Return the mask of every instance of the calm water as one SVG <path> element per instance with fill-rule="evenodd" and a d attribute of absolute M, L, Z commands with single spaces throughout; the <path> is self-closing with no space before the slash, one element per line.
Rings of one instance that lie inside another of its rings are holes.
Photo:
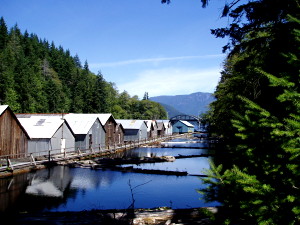
<path fill-rule="evenodd" d="M 78 211 L 94 209 L 121 209 L 128 208 L 132 201 L 130 187 L 133 188 L 133 192 L 135 201 L 135 208 L 150 208 L 164 206 L 175 208 L 185 208 L 209 206 L 214 206 L 218 203 L 206 203 L 200 199 L 201 197 L 197 190 L 204 187 L 201 180 L 196 176 L 179 176 L 155 175 L 135 173 L 124 173 L 116 171 L 102 170 L 96 170 L 77 168 L 70 168 L 61 166 L 57 166 L 53 168 L 41 170 L 34 173 L 23 174 L 7 179 L 0 179 L 0 212 L 9 211 Z M 178 159 L 174 162 L 164 163 L 133 165 L 140 168 L 186 171 L 190 174 L 202 174 L 203 170 L 209 168 L 208 158 L 202 157 L 195 158 Z M 208 151 L 203 149 L 151 148 L 138 148 L 124 153 L 128 156 L 146 156 L 154 154 L 158 156 L 165 155 L 196 155 Z"/>

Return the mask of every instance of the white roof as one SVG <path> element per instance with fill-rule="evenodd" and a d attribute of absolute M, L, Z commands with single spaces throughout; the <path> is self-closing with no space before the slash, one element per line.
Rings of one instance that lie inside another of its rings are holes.
<path fill-rule="evenodd" d="M 145 121 L 143 120 L 129 120 L 117 119 L 116 121 L 117 123 L 121 123 L 124 129 L 140 129 L 143 123 L 145 123 Z"/>
<path fill-rule="evenodd" d="M 74 134 L 88 134 L 88 133 L 98 117 L 96 116 L 85 116 L 85 114 L 68 114 L 64 116 L 64 118 L 68 123 L 72 130 Z"/>
<path fill-rule="evenodd" d="M 157 120 L 157 122 L 163 122 L 166 128 L 169 128 L 170 126 L 170 120 Z"/>
<path fill-rule="evenodd" d="M 52 138 L 55 133 L 60 127 L 64 122 L 64 121 L 61 117 L 51 116 L 31 116 L 33 117 L 25 118 L 18 118 L 18 119 L 28 134 L 30 138 Z"/>
<path fill-rule="evenodd" d="M 105 114 L 94 114 L 97 115 L 97 116 L 102 124 L 104 126 L 110 117 L 111 116 L 113 115 L 111 113 L 107 113 Z"/>
<path fill-rule="evenodd" d="M 179 121 L 181 122 L 187 126 L 190 127 L 194 127 L 194 125 L 193 125 L 187 121 L 181 120 Z"/>
<path fill-rule="evenodd" d="M 8 107 L 8 105 L 0 105 L 0 115 L 2 115 L 2 114 Z"/>
<path fill-rule="evenodd" d="M 96 114 L 92 113 L 88 114 L 90 113 L 83 114 L 73 113 L 75 114 L 71 113 L 70 114 L 66 114 L 65 117 L 68 115 L 79 115 L 83 117 L 83 118 L 86 117 L 95 118 L 99 118 L 100 121 L 103 126 L 105 125 L 107 121 L 110 117 L 111 116 L 113 115 L 110 113 Z"/>
<path fill-rule="evenodd" d="M 149 132 L 151 128 L 152 120 L 145 120 L 147 127 L 147 131 Z"/>

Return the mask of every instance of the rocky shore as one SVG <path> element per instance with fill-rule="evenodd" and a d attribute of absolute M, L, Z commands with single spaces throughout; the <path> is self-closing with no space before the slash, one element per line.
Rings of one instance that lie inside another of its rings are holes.
<path fill-rule="evenodd" d="M 217 212 L 217 208 L 211 207 L 207 208 L 177 209 L 158 208 L 156 209 L 114 210 L 96 210 L 76 212 L 49 212 L 30 214 L 32 213 L 24 213 L 11 217 L 8 224 L 24 224 L 22 225 L 41 224 L 53 225 L 70 224 L 75 225 L 86 224 L 90 225 L 97 224 L 135 225 L 158 224 L 179 225 L 192 224 L 213 225 L 213 222 L 209 216 Z"/>

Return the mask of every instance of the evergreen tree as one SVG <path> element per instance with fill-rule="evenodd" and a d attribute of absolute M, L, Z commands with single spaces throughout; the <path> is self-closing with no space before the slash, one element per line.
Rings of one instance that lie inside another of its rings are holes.
<path fill-rule="evenodd" d="M 1 17 L 0 20 L 0 51 L 4 49 L 6 47 L 8 40 L 8 30 L 5 22 L 3 17 Z"/>
<path fill-rule="evenodd" d="M 234 18 L 235 23 L 230 24 L 229 28 L 215 30 L 214 34 L 221 37 L 229 36 L 231 41 L 224 49 L 231 49 L 215 94 L 217 100 L 212 105 L 210 119 L 212 131 L 224 139 L 219 147 L 211 169 L 208 173 L 209 178 L 204 180 L 209 184 L 208 189 L 201 190 L 207 200 L 218 200 L 223 206 L 217 216 L 218 223 L 233 224 L 298 224 L 300 220 L 299 202 L 296 196 L 299 196 L 299 124 L 299 68 L 299 21 L 289 16 L 299 16 L 299 1 L 269 1 L 251 1 L 234 9 L 229 6 L 230 16 Z M 249 23 L 239 23 L 240 16 L 245 14 Z"/>

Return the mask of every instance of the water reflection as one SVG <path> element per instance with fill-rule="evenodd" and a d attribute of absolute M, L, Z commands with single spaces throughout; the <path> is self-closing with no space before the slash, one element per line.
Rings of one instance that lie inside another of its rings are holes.
<path fill-rule="evenodd" d="M 115 155 L 118 157 L 128 157 L 126 158 L 135 157 L 139 157 L 164 156 L 169 156 L 188 155 L 194 155 L 207 154 L 211 152 L 211 150 L 207 149 L 203 149 L 183 148 L 155 148 L 145 147 L 143 148 L 138 148 L 128 151 L 122 152 Z"/>
<path fill-rule="evenodd" d="M 182 171 L 188 172 L 189 175 L 202 175 L 204 174 L 204 170 L 209 169 L 210 166 L 208 161 L 206 157 L 199 157 L 195 158 L 192 158 L 178 159 L 173 162 L 167 162 L 151 164 L 148 163 L 136 165 L 134 164 L 125 165 L 128 166 L 133 166 L 134 168 L 147 169 L 155 169 L 169 171 L 177 171 L 184 172 Z"/>
<path fill-rule="evenodd" d="M 134 190 L 135 208 L 150 208 L 164 206 L 176 208 L 184 208 L 208 206 L 215 206 L 216 203 L 206 203 L 198 198 L 202 197 L 196 190 L 203 187 L 201 180 L 195 176 L 185 176 L 179 177 L 175 176 L 129 173 L 124 173 L 116 171 L 107 171 L 76 168 L 69 168 L 65 166 L 57 166 L 50 169 L 39 170 L 34 173 L 23 174 L 7 179 L 0 179 L 0 211 L 29 211 L 78 211 L 94 209 L 123 209 L 128 207 L 132 202 L 130 190 L 128 183 L 130 180 L 132 187 L 137 185 L 144 184 Z M 194 158 L 178 159 L 174 162 L 138 165 L 142 168 L 187 171 L 191 174 L 200 174 L 203 169 L 209 168 L 207 158 L 201 157 Z M 123 157 L 141 156 L 158 155 L 156 156 L 169 155 L 195 155 L 208 152 L 207 150 L 199 149 L 172 149 L 140 148 L 125 152 Z"/>

